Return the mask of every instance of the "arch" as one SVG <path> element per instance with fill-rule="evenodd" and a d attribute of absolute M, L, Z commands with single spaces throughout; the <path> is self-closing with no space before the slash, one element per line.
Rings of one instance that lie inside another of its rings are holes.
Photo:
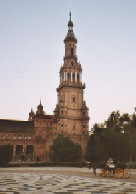
<path fill-rule="evenodd" d="M 73 82 L 75 82 L 75 73 L 73 73 Z"/>
<path fill-rule="evenodd" d="M 77 74 L 77 82 L 81 81 L 80 80 L 79 74 Z"/>
<path fill-rule="evenodd" d="M 16 155 L 22 155 L 23 153 L 23 145 L 16 145 Z"/>
<path fill-rule="evenodd" d="M 71 56 L 75 55 L 74 54 L 74 50 L 75 49 L 71 48 Z"/>
<path fill-rule="evenodd" d="M 69 82 L 70 80 L 70 73 L 67 73 L 67 78 Z"/>
<path fill-rule="evenodd" d="M 31 155 L 33 155 L 33 149 L 34 151 L 33 145 L 27 145 L 26 148 L 26 154 Z"/>

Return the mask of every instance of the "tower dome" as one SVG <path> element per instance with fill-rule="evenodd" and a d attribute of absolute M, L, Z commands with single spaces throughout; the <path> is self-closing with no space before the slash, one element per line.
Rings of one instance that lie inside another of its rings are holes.
<path fill-rule="evenodd" d="M 42 106 L 41 101 L 40 99 L 40 103 L 37 107 L 36 115 L 44 115 L 45 114 L 43 110 L 43 104 Z"/>
<path fill-rule="evenodd" d="M 66 36 L 64 40 L 64 43 L 68 42 L 73 41 L 76 43 L 77 43 L 77 40 L 74 34 L 73 29 L 74 24 L 73 23 L 71 20 L 71 11 L 70 13 L 70 19 L 68 23 L 68 31 Z"/>

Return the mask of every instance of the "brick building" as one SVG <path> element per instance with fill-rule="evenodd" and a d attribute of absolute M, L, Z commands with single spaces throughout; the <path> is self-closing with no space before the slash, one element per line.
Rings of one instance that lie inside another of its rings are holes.
<path fill-rule="evenodd" d="M 31 160 L 44 161 L 49 161 L 49 149 L 57 135 L 61 133 L 65 136 L 69 136 L 74 142 L 80 144 L 82 148 L 83 153 L 85 153 L 88 138 L 89 124 L 88 108 L 86 105 L 83 94 L 84 94 L 85 85 L 82 81 L 82 68 L 80 63 L 78 62 L 76 52 L 77 39 L 76 38 L 73 31 L 73 23 L 71 20 L 71 12 L 70 14 L 70 19 L 68 23 L 68 31 L 66 36 L 64 40 L 65 48 L 65 53 L 63 66 L 60 69 L 60 83 L 57 89 L 57 95 L 58 101 L 56 107 L 54 111 L 54 115 L 46 115 L 43 109 L 41 101 L 37 108 L 36 114 L 32 109 L 29 115 L 28 121 L 0 120 L 0 144 L 12 144 L 14 148 L 13 157 L 14 161 L 20 160 L 33 161 Z"/>

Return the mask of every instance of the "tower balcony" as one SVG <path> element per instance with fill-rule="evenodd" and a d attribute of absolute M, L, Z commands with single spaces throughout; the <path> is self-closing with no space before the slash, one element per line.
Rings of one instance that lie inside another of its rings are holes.
<path fill-rule="evenodd" d="M 85 89 L 86 85 L 85 87 L 85 83 L 79 82 L 65 81 L 63 81 L 56 90 L 57 90 L 57 92 L 61 89 L 65 87 L 70 87 L 82 89 Z"/>
<path fill-rule="evenodd" d="M 86 121 L 84 120 L 89 121 L 90 119 L 90 117 L 88 116 L 84 116 L 86 117 L 82 117 L 82 120 Z"/>
<path fill-rule="evenodd" d="M 69 59 L 73 59 L 77 60 L 77 55 L 72 55 L 74 56 L 64 56 L 63 59 L 64 61 Z"/>

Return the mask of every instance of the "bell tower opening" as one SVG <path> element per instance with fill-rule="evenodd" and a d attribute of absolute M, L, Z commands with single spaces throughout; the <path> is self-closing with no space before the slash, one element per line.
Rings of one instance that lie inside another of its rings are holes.
<path fill-rule="evenodd" d="M 73 52 L 74 54 L 73 49 L 73 48 L 71 48 L 71 55 L 73 58 Z"/>

